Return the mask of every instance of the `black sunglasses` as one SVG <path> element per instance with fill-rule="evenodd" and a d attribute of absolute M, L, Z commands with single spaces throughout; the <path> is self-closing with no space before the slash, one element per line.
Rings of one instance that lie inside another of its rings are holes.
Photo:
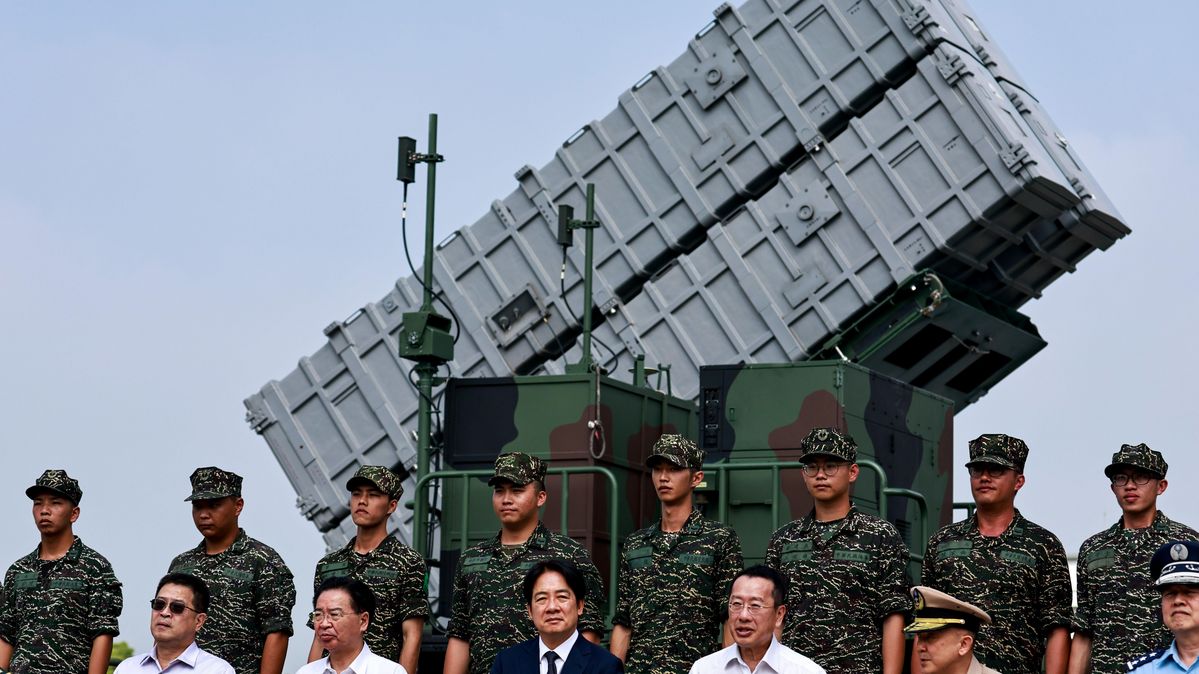
<path fill-rule="evenodd" d="M 169 606 L 170 612 L 175 615 L 179 615 L 183 614 L 185 610 L 190 610 L 198 613 L 198 611 L 179 600 L 168 600 L 161 598 L 155 598 L 150 601 L 151 610 L 160 611 Z"/>

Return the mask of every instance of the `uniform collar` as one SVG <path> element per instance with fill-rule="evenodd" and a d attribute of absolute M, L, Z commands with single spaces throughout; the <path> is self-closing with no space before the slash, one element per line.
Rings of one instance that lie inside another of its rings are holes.
<path fill-rule="evenodd" d="M 703 529 L 703 517 L 699 510 L 693 508 L 687 519 L 679 532 L 669 532 L 672 533 L 683 533 L 691 535 L 702 533 Z M 662 531 L 661 526 L 662 521 L 660 518 L 651 529 L 651 536 L 656 537 L 663 536 L 666 532 Z"/>
<path fill-rule="evenodd" d="M 71 562 L 78 560 L 82 553 L 83 545 L 81 538 L 75 535 L 72 543 L 64 556 L 56 560 L 44 560 L 47 561 L 60 561 L 67 560 Z M 34 563 L 40 562 L 40 555 L 41 545 L 40 544 L 25 558 Z"/>
<path fill-rule="evenodd" d="M 382 540 L 376 548 L 366 553 L 357 553 L 355 549 L 356 536 L 352 537 L 346 545 L 342 549 L 343 552 L 348 552 L 360 556 L 369 556 L 381 551 L 385 552 L 391 549 L 398 541 L 393 534 L 389 534 Z"/>
<path fill-rule="evenodd" d="M 1026 521 L 1021 514 L 1018 508 L 1014 508 L 1014 515 L 1012 520 L 1002 533 L 998 537 L 983 536 L 979 529 L 977 517 L 976 513 L 972 514 L 966 521 L 968 531 L 980 537 L 992 540 L 1002 540 L 1012 536 L 1022 536 L 1026 530 Z"/>
<path fill-rule="evenodd" d="M 860 512 L 855 505 L 852 505 L 844 518 L 827 522 L 818 522 L 815 518 L 815 510 L 810 511 L 802 520 L 801 531 L 807 531 L 813 529 L 819 526 L 840 525 L 842 530 L 850 533 L 856 532 L 860 518 Z"/>
<path fill-rule="evenodd" d="M 544 549 L 548 549 L 551 535 L 549 531 L 540 520 L 534 530 L 526 541 L 518 546 L 520 550 L 531 548 Z M 490 548 L 494 550 L 499 550 L 504 547 L 501 541 L 502 532 L 498 532 L 490 541 Z"/>
<path fill-rule="evenodd" d="M 233 542 L 228 548 L 217 555 L 226 554 L 240 554 L 249 548 L 249 538 L 244 529 L 239 527 L 238 534 Z M 206 541 L 202 539 L 194 550 L 200 554 L 207 555 Z"/>

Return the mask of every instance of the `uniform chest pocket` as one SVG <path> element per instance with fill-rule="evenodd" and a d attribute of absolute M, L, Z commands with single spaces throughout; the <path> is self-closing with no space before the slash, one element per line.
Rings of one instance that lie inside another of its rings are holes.
<path fill-rule="evenodd" d="M 936 557 L 937 562 L 951 559 L 969 557 L 973 550 L 973 543 L 970 541 L 950 541 L 937 546 Z"/>
<path fill-rule="evenodd" d="M 367 568 L 364 575 L 368 578 L 387 580 L 394 580 L 399 578 L 399 572 L 394 570 L 381 568 Z"/>
<path fill-rule="evenodd" d="M 785 544 L 781 550 L 780 561 L 785 562 L 801 563 L 811 561 L 813 554 L 813 545 L 812 541 L 799 541 Z"/>
<path fill-rule="evenodd" d="M 341 577 L 350 575 L 350 569 L 351 565 L 347 562 L 333 562 L 320 565 L 318 569 L 318 575 L 322 581 L 332 577 Z"/>
<path fill-rule="evenodd" d="M 652 565 L 654 548 L 650 546 L 643 547 L 634 549 L 627 552 L 624 555 L 626 562 L 631 569 L 635 570 L 647 567 Z"/>
<path fill-rule="evenodd" d="M 1083 562 L 1084 567 L 1086 571 L 1092 573 L 1101 572 L 1105 569 L 1112 567 L 1116 564 L 1116 551 L 1111 549 L 1105 549 L 1103 550 L 1098 550 L 1087 555 Z"/>
<path fill-rule="evenodd" d="M 38 587 L 39 583 L 38 572 L 23 572 L 15 575 L 11 589 L 15 590 L 32 589 Z"/>
<path fill-rule="evenodd" d="M 484 571 L 488 568 L 492 555 L 485 555 L 483 556 L 473 556 L 464 558 L 461 563 L 462 567 L 464 573 L 476 573 Z"/>
<path fill-rule="evenodd" d="M 233 585 L 244 584 L 251 583 L 254 579 L 254 574 L 248 571 L 231 568 L 221 568 L 220 575 L 228 582 Z"/>

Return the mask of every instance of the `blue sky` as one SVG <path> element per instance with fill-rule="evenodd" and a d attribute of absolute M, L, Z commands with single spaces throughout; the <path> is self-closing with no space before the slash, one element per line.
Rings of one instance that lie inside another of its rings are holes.
<path fill-rule="evenodd" d="M 66 467 L 86 490 L 77 533 L 111 559 L 127 590 L 122 637 L 141 650 L 149 645 L 143 604 L 172 555 L 198 542 L 185 502 L 188 475 L 195 466 L 217 464 L 246 476 L 245 528 L 279 550 L 300 579 L 300 615 L 308 606 L 311 570 L 324 549 L 320 536 L 293 508 L 294 494 L 266 446 L 243 422 L 242 399 L 322 345 L 322 327 L 379 298 L 405 270 L 399 238 L 400 187 L 394 180 L 395 136 L 424 137 L 428 112 L 441 116 L 437 239 L 472 221 L 515 186 L 512 173 L 523 164 L 541 165 L 579 127 L 611 110 L 618 94 L 655 66 L 671 61 L 712 17 L 713 2 L 640 3 L 612 0 L 602 3 L 6 3 L 0 6 L 0 216 L 0 353 L 8 354 L 0 397 L 0 511 L 12 514 L 0 544 L 0 564 L 6 565 L 37 545 L 23 490 L 46 467 Z M 1199 507 L 1182 498 L 1199 472 L 1189 383 L 1199 375 L 1191 355 L 1199 241 L 1191 199 L 1199 182 L 1198 79 L 1188 49 L 1199 6 L 1179 0 L 1132 8 L 1126 3 L 975 0 L 979 16 L 1121 210 L 1134 233 L 1107 252 L 1095 254 L 1025 307 L 1050 346 L 955 420 L 958 452 L 979 432 L 1005 432 L 1026 438 L 1032 448 L 1026 486 L 1017 503 L 1025 514 L 1059 534 L 1069 551 L 1119 514 L 1100 471 L 1120 443 L 1144 441 L 1164 452 L 1172 467 L 1163 509 L 1188 523 L 1199 524 Z M 287 672 L 299 666 L 312 634 L 299 621 Z M 422 187 L 410 200 L 415 223 L 422 215 Z"/>

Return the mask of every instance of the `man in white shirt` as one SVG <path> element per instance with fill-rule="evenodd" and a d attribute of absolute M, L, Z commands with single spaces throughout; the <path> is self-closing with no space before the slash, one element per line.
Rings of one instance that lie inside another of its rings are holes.
<path fill-rule="evenodd" d="M 735 644 L 697 660 L 689 671 L 693 674 L 825 674 L 825 670 L 810 659 L 785 646 L 776 639 L 775 634 L 781 630 L 786 610 L 787 579 L 777 571 L 762 564 L 744 570 L 735 578 L 728 604 L 728 623 L 731 627 Z"/>
<path fill-rule="evenodd" d="M 194 639 L 206 620 L 210 593 L 204 581 L 192 575 L 181 573 L 169 573 L 159 581 L 155 598 L 150 601 L 151 611 L 150 630 L 155 643 L 149 652 L 135 655 L 121 662 L 115 670 L 116 674 L 158 674 L 162 672 L 189 672 L 193 674 L 234 674 L 234 669 L 228 662 L 199 648 Z"/>
<path fill-rule="evenodd" d="M 304 665 L 296 674 L 409 674 L 400 664 L 372 653 L 363 636 L 376 609 L 376 599 L 370 588 L 361 581 L 335 575 L 323 581 L 317 590 L 311 620 L 318 643 L 329 655 Z"/>

